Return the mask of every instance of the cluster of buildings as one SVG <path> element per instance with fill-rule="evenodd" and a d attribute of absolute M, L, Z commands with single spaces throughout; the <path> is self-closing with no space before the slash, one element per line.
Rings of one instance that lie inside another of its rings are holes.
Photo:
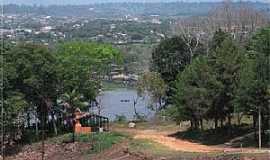
<path fill-rule="evenodd" d="M 13 42 L 24 40 L 25 41 L 42 42 L 47 45 L 50 41 L 54 41 L 65 38 L 65 34 L 62 32 L 55 29 L 59 26 L 64 25 L 64 23 L 68 23 L 68 19 L 62 18 L 53 18 L 50 16 L 43 16 L 31 14 L 27 14 L 23 15 L 19 14 L 8 14 L 10 15 L 3 14 L 5 15 L 1 17 L 3 21 L 4 26 L 0 30 L 5 39 L 7 39 Z"/>
<path fill-rule="evenodd" d="M 77 38 L 75 39 L 80 39 L 81 37 L 76 34 L 81 31 L 87 30 L 91 30 L 91 24 L 92 24 L 101 19 L 102 18 L 98 18 L 74 17 L 68 17 L 64 16 L 60 17 L 55 17 L 46 15 L 26 14 L 5 14 L 1 17 L 4 24 L 0 31 L 4 37 L 12 42 L 20 41 L 22 40 L 32 42 L 39 42 L 48 45 L 52 42 L 57 42 L 55 41 Z M 115 44 L 137 43 L 158 42 L 163 38 L 164 38 L 164 34 L 158 32 L 153 30 L 149 31 L 149 34 L 145 35 L 132 35 L 131 33 L 119 31 L 124 26 L 120 24 L 131 23 L 138 23 L 143 25 L 147 23 L 161 25 L 162 23 L 158 15 L 155 15 L 145 18 L 134 17 L 127 14 L 126 16 L 112 20 L 113 19 L 102 19 L 106 22 L 107 21 L 113 22 L 114 21 L 117 23 L 105 23 L 100 30 L 91 31 L 95 33 L 88 37 L 84 37 L 81 39 L 86 39 L 96 41 L 100 41 Z M 104 28 L 106 28 L 106 32 L 104 32 Z"/>

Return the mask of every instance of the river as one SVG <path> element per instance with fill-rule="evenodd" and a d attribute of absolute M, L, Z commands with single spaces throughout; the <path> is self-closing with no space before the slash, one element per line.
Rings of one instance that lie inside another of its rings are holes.
<path fill-rule="evenodd" d="M 134 101 L 137 97 L 137 93 L 136 90 L 132 89 L 128 89 L 122 88 L 123 89 L 119 89 L 108 91 L 103 91 L 97 98 L 101 105 L 101 115 L 109 118 L 111 121 L 115 119 L 116 115 L 124 115 L 128 120 L 132 120 L 134 117 L 134 106 L 133 108 Z M 139 114 L 142 114 L 149 118 L 153 115 L 153 113 L 150 109 L 146 108 L 150 101 L 149 97 L 144 97 L 146 98 L 139 98 L 136 105 L 136 109 Z M 95 109 L 94 112 L 98 112 Z"/>

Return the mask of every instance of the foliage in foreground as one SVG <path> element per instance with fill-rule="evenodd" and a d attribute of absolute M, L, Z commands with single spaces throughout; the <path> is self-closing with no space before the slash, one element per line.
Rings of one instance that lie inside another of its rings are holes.
<path fill-rule="evenodd" d="M 89 102 L 95 98 L 99 88 L 99 82 L 98 77 L 94 77 L 94 73 L 98 72 L 103 75 L 112 63 L 121 63 L 121 55 L 118 50 L 107 44 L 101 44 L 86 42 L 70 42 L 61 44 L 55 49 L 50 49 L 45 46 L 28 43 L 21 43 L 14 46 L 10 46 L 5 49 L 5 53 L 1 57 L 4 61 L 4 65 L 0 68 L 4 70 L 4 95 L 5 127 L 6 134 L 10 140 L 21 136 L 25 130 L 25 121 L 27 121 L 27 127 L 30 127 L 30 114 L 36 117 L 35 126 L 36 124 L 36 135 L 39 135 L 39 129 L 45 127 L 45 122 L 49 119 L 49 115 L 58 119 L 58 124 L 54 118 L 50 120 L 53 126 L 56 135 L 58 129 L 63 126 L 56 126 L 63 123 L 64 119 L 71 115 L 69 111 L 73 111 L 76 106 L 85 110 Z"/>
<path fill-rule="evenodd" d="M 128 138 L 128 136 L 120 133 L 114 132 L 102 132 L 104 133 L 99 133 L 83 134 L 79 134 L 75 136 L 76 141 L 81 142 L 88 142 L 92 144 L 92 147 L 90 151 L 88 152 L 93 153 L 98 153 L 105 150 L 110 148 L 111 147 L 115 144 L 122 142 L 124 139 Z M 70 133 L 68 136 L 71 140 L 72 136 Z"/>
<path fill-rule="evenodd" d="M 243 115 L 253 116 L 253 120 L 254 130 L 257 126 L 258 114 L 259 107 L 262 111 L 263 136 L 269 127 L 269 106 L 270 95 L 269 90 L 270 84 L 269 77 L 270 59 L 269 55 L 270 51 L 270 28 L 266 28 L 258 31 L 250 40 L 248 47 L 246 48 L 236 41 L 228 34 L 220 30 L 215 33 L 209 54 L 203 54 L 197 57 L 194 57 L 191 63 L 186 65 L 182 71 L 180 71 L 175 81 L 174 95 L 172 96 L 174 108 L 169 110 L 174 111 L 173 117 L 178 121 L 187 120 L 191 121 L 192 128 L 196 129 L 200 126 L 203 131 L 203 120 L 214 120 L 216 129 L 219 126 L 223 127 L 225 120 L 228 126 L 232 126 L 231 122 L 232 116 L 237 114 L 240 122 Z M 229 127 L 228 134 L 233 134 Z M 175 58 L 175 64 L 177 61 Z"/>

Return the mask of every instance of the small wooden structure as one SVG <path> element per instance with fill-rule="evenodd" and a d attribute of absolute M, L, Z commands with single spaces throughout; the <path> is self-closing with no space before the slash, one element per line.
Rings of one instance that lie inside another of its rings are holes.
<path fill-rule="evenodd" d="M 82 112 L 78 109 L 76 109 L 75 114 L 75 128 L 74 126 L 75 133 L 86 134 L 91 132 L 108 131 L 109 131 L 109 119 L 106 117 L 105 117 L 98 115 L 85 112 Z"/>

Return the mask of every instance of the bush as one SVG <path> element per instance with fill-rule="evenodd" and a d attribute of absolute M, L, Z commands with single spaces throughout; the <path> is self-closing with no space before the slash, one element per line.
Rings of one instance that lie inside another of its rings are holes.
<path fill-rule="evenodd" d="M 115 122 L 122 123 L 128 122 L 127 121 L 127 119 L 125 115 L 116 115 Z"/>

